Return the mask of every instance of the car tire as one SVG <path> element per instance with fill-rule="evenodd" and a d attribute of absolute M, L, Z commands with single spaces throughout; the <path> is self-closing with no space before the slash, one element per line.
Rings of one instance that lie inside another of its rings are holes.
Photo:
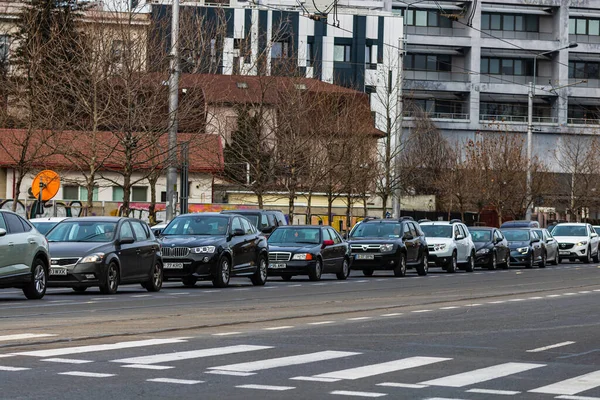
<path fill-rule="evenodd" d="M 446 268 L 446 272 L 450 273 L 454 273 L 456 272 L 458 268 L 457 257 L 457 253 L 455 252 L 453 252 L 450 262 L 447 264 Z"/>
<path fill-rule="evenodd" d="M 250 279 L 254 286 L 263 286 L 267 282 L 268 272 L 267 270 L 268 266 L 267 262 L 267 258 L 263 255 L 264 256 L 260 256 L 259 261 L 257 268 L 255 272 Z"/>
<path fill-rule="evenodd" d="M 582 262 L 587 264 L 591 263 L 592 259 L 591 252 L 591 248 L 588 247 L 585 258 L 582 258 L 581 260 Z"/>
<path fill-rule="evenodd" d="M 534 265 L 535 261 L 534 260 L 533 251 L 530 257 L 529 256 L 529 261 L 526 263 L 525 268 L 528 269 L 532 269 Z"/>
<path fill-rule="evenodd" d="M 557 256 L 557 265 L 563 263 L 563 259 L 561 257 Z"/>
<path fill-rule="evenodd" d="M 218 267 L 216 271 L 212 281 L 214 286 L 218 288 L 224 288 L 228 286 L 230 281 L 231 269 L 230 263 L 228 257 L 222 257 L 218 263 Z"/>
<path fill-rule="evenodd" d="M 337 279 L 340 280 L 345 280 L 349 277 L 350 273 L 350 269 L 349 262 L 347 258 L 344 258 L 342 265 L 342 270 L 336 274 Z"/>
<path fill-rule="evenodd" d="M 195 287 L 197 280 L 197 278 L 193 277 L 183 277 L 182 280 L 183 285 L 186 287 Z"/>
<path fill-rule="evenodd" d="M 47 274 L 48 274 L 46 266 L 40 258 L 36 258 L 33 263 L 31 271 L 31 275 L 30 280 L 27 284 L 22 290 L 27 299 L 35 300 L 43 298 L 45 294 L 47 286 Z"/>
<path fill-rule="evenodd" d="M 547 256 L 546 252 L 543 252 L 542 254 L 542 258 L 538 264 L 538 267 L 541 268 L 546 268 L 547 258 Z"/>
<path fill-rule="evenodd" d="M 291 281 L 291 280 L 293 276 L 291 275 L 282 275 L 281 278 L 283 281 Z"/>
<path fill-rule="evenodd" d="M 596 263 L 600 262 L 600 249 L 599 250 L 598 249 L 596 253 L 592 258 L 594 263 Z"/>
<path fill-rule="evenodd" d="M 503 269 L 508 270 L 510 267 L 510 255 L 508 255 L 504 264 L 503 265 Z"/>
<path fill-rule="evenodd" d="M 87 287 L 73 287 L 72 290 L 77 293 L 83 293 L 89 288 Z"/>
<path fill-rule="evenodd" d="M 426 276 L 428 273 L 428 257 L 427 253 L 423 253 L 421 263 L 416 267 L 418 275 L 421 276 Z"/>
<path fill-rule="evenodd" d="M 362 270 L 364 276 L 369 277 L 373 276 L 374 270 L 370 268 L 366 268 Z"/>
<path fill-rule="evenodd" d="M 163 271 L 162 264 L 158 261 L 156 261 L 154 266 L 153 266 L 149 280 L 143 284 L 145 288 L 148 292 L 157 292 L 161 290 L 163 282 Z"/>
<path fill-rule="evenodd" d="M 400 253 L 400 257 L 399 261 L 397 265 L 393 270 L 393 272 L 395 277 L 404 277 L 406 274 L 406 268 L 407 270 L 406 263 L 406 257 L 405 253 Z"/>
<path fill-rule="evenodd" d="M 475 253 L 472 251 L 468 259 L 465 267 L 465 271 L 468 272 L 473 272 L 475 268 Z"/>
<path fill-rule="evenodd" d="M 492 252 L 492 256 L 489 263 L 488 268 L 490 270 L 496 270 L 497 268 L 497 256 L 496 252 Z"/>
<path fill-rule="evenodd" d="M 117 292 L 119 284 L 119 269 L 116 263 L 112 262 L 107 266 L 104 279 L 104 283 L 99 286 L 100 292 L 103 294 L 114 294 Z"/>
<path fill-rule="evenodd" d="M 558 255 L 558 250 L 555 256 L 553 261 L 551 262 L 548 261 L 549 264 L 552 265 L 557 265 L 558 263 L 559 258 Z"/>
<path fill-rule="evenodd" d="M 309 280 L 314 281 L 318 281 L 321 279 L 322 271 L 322 267 L 323 265 L 321 259 L 317 259 L 313 267 L 310 268 L 308 272 Z"/>

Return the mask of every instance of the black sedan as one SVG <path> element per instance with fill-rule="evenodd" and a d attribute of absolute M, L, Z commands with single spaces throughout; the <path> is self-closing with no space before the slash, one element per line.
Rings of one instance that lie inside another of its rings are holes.
<path fill-rule="evenodd" d="M 83 217 L 69 219 L 59 223 L 47 235 L 51 257 L 51 265 L 48 286 L 59 287 L 69 287 L 78 292 L 83 292 L 89 287 L 98 286 L 103 294 L 115 294 L 120 284 L 140 283 L 149 291 L 155 292 L 161 290 L 163 279 L 163 266 L 158 242 L 145 222 L 136 219 L 119 217 Z"/>
<path fill-rule="evenodd" d="M 254 285 L 265 285 L 267 278 L 268 250 L 266 238 L 243 216 L 231 214 L 205 213 L 180 215 L 172 220 L 163 230 L 159 239 L 164 262 L 164 269 L 165 279 L 181 279 L 185 286 L 194 286 L 198 280 L 212 280 L 213 285 L 217 287 L 225 287 L 229 285 L 230 277 L 235 276 L 249 277 Z"/>
<path fill-rule="evenodd" d="M 296 275 L 307 275 L 311 281 L 319 281 L 323 273 L 335 273 L 338 280 L 345 280 L 350 274 L 350 246 L 339 235 L 334 229 L 328 226 L 279 226 L 270 236 L 268 240 L 269 246 L 269 275 L 281 276 L 283 280 L 289 280 Z"/>
<path fill-rule="evenodd" d="M 476 265 L 493 270 L 500 266 L 506 269 L 510 267 L 510 251 L 507 240 L 499 229 L 491 227 L 470 227 L 469 230 L 476 249 Z"/>
<path fill-rule="evenodd" d="M 544 244 L 535 231 L 535 229 L 529 228 L 518 229 L 518 228 L 501 229 L 501 231 L 506 238 L 510 249 L 512 265 L 524 265 L 528 268 L 532 268 L 536 264 L 541 268 L 545 268 L 546 264 L 546 252 Z"/>

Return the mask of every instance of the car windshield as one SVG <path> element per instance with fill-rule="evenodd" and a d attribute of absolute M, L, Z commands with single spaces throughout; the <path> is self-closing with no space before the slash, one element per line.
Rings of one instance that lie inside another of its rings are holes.
<path fill-rule="evenodd" d="M 42 234 L 47 234 L 52 228 L 58 224 L 58 222 L 37 222 L 33 221 L 29 220 L 35 228 Z"/>
<path fill-rule="evenodd" d="M 178 235 L 198 235 L 223 236 L 227 234 L 228 229 L 229 217 L 225 216 L 206 216 L 198 214 L 200 215 L 186 215 L 177 217 L 161 232 L 161 236 Z"/>
<path fill-rule="evenodd" d="M 378 238 L 396 238 L 400 237 L 402 231 L 402 227 L 400 223 L 362 223 L 357 226 L 355 230 L 351 232 L 351 238 L 365 238 L 369 237 Z"/>
<path fill-rule="evenodd" d="M 491 240 L 491 231 L 489 230 L 478 230 L 470 229 L 470 231 L 473 242 L 490 242 Z"/>
<path fill-rule="evenodd" d="M 49 242 L 111 242 L 114 238 L 117 225 L 117 222 L 97 221 L 78 221 L 65 221 L 59 224 L 48 234 L 47 238 Z"/>
<path fill-rule="evenodd" d="M 587 230 L 585 226 L 578 226 L 560 225 L 556 225 L 552 232 L 553 236 L 587 236 Z"/>
<path fill-rule="evenodd" d="M 316 228 L 278 228 L 269 236 L 268 241 L 269 244 L 280 244 L 284 243 L 289 244 L 297 243 L 316 244 L 321 243 L 320 238 L 320 229 Z"/>
<path fill-rule="evenodd" d="M 528 241 L 530 240 L 529 235 L 529 231 L 525 230 L 503 230 L 502 232 L 508 241 Z"/>
<path fill-rule="evenodd" d="M 453 229 L 451 225 L 421 225 L 421 230 L 424 232 L 426 237 L 448 238 L 452 238 Z"/>

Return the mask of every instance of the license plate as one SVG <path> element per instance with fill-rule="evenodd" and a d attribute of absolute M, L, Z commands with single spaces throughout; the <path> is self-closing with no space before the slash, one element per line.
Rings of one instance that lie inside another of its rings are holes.
<path fill-rule="evenodd" d="M 67 269 L 63 268 L 51 268 L 49 272 L 50 275 L 60 275 L 64 276 L 67 275 Z"/>
<path fill-rule="evenodd" d="M 570 255 L 570 251 L 565 251 L 561 250 L 560 252 L 559 250 L 559 254 L 564 255 Z"/>
<path fill-rule="evenodd" d="M 374 255 L 372 254 L 356 254 L 356 259 L 359 260 L 374 260 Z"/>
<path fill-rule="evenodd" d="M 270 265 L 269 263 L 269 268 L 276 269 L 281 269 L 286 268 L 287 265 L 284 263 L 271 263 Z"/>
<path fill-rule="evenodd" d="M 184 265 L 183 263 L 165 263 L 164 266 L 165 269 L 183 269 Z"/>

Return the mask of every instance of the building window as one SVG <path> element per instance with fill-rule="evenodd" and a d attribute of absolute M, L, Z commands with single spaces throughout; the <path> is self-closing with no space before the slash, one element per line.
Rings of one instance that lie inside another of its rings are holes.
<path fill-rule="evenodd" d="M 147 200 L 147 195 L 148 187 L 146 186 L 134 186 L 132 189 L 132 201 L 137 202 L 146 202 Z"/>
<path fill-rule="evenodd" d="M 533 60 L 499 58 L 481 57 L 480 70 L 481 74 L 500 75 L 533 76 Z"/>
<path fill-rule="evenodd" d="M 306 57 L 306 61 L 307 67 L 312 67 L 314 64 L 314 58 L 313 47 L 313 43 L 307 43 Z"/>
<path fill-rule="evenodd" d="M 274 42 L 272 43 L 271 54 L 271 58 L 275 58 L 277 59 L 289 57 L 289 44 L 286 42 Z"/>
<path fill-rule="evenodd" d="M 592 35 L 596 36 L 600 35 L 600 19 L 584 18 L 569 18 L 569 34 L 588 35 Z"/>
<path fill-rule="evenodd" d="M 519 15 L 515 14 L 493 13 L 483 12 L 481 18 L 481 29 L 484 30 L 518 31 L 535 32 L 539 32 L 539 15 Z"/>
<path fill-rule="evenodd" d="M 406 12 L 406 25 L 409 26 L 434 27 L 448 28 L 452 28 L 452 21 L 444 16 L 438 11 L 427 10 L 411 9 Z M 404 15 L 406 10 L 402 10 L 401 14 Z"/>
<path fill-rule="evenodd" d="M 88 192 L 87 188 L 83 187 L 79 187 L 79 199 L 83 201 L 87 201 Z M 93 201 L 98 201 L 99 188 L 96 185 L 93 189 L 92 198 Z"/>
<path fill-rule="evenodd" d="M 122 187 L 118 186 L 113 186 L 112 191 L 112 199 L 113 201 L 122 202 L 124 199 L 124 192 Z"/>
<path fill-rule="evenodd" d="M 600 63 L 598 62 L 571 61 L 569 64 L 569 78 L 582 79 L 600 79 Z"/>
<path fill-rule="evenodd" d="M 71 185 L 72 186 L 63 186 L 63 200 L 79 200 L 79 188 L 80 187 Z"/>
<path fill-rule="evenodd" d="M 451 71 L 452 61 L 452 57 L 449 55 L 441 55 L 411 54 L 407 54 L 404 58 L 404 68 L 407 70 L 415 70 L 430 71 L 447 72 Z"/>
<path fill-rule="evenodd" d="M 337 62 L 350 62 L 351 60 L 351 46 L 349 45 L 334 45 L 334 61 Z"/>
<path fill-rule="evenodd" d="M 7 35 L 0 35 L 0 63 L 4 63 L 8 60 L 9 50 L 9 36 Z"/>

